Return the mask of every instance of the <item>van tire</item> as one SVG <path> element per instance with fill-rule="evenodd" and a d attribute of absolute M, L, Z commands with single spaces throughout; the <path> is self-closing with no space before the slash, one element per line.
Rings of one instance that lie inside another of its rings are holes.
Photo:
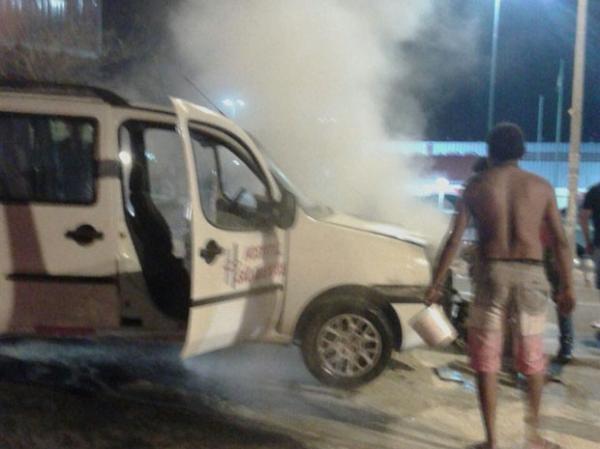
<path fill-rule="evenodd" d="M 390 361 L 393 345 L 393 334 L 390 324 L 382 310 L 375 305 L 361 298 L 337 295 L 331 298 L 313 313 L 306 327 L 301 343 L 301 348 L 304 361 L 309 371 L 321 382 L 330 386 L 350 389 L 365 384 L 380 375 Z M 363 338 L 352 333 L 347 334 L 344 323 L 349 326 L 357 326 L 362 332 Z M 362 347 L 364 354 L 373 355 L 370 359 L 363 356 L 356 356 L 353 348 Z M 340 373 L 348 369 L 349 360 L 354 360 L 354 373 Z M 339 328 L 345 340 L 341 344 L 335 333 Z M 340 354 L 343 358 L 340 363 L 331 364 Z M 329 346 L 330 351 L 324 351 L 324 343 Z M 347 342 L 353 338 L 359 341 Z M 331 345 L 332 337 L 335 341 Z"/>

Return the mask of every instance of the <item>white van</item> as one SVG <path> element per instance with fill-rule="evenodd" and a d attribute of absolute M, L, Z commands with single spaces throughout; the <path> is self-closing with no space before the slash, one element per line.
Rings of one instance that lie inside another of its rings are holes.
<path fill-rule="evenodd" d="M 212 111 L 175 98 L 171 109 L 133 105 L 108 91 L 91 87 L 6 83 L 0 89 L 0 332 L 4 335 L 66 335 L 178 337 L 185 341 L 181 355 L 190 357 L 246 341 L 299 342 L 308 369 L 326 384 L 349 387 L 372 380 L 386 367 L 392 352 L 420 342 L 406 323 L 422 307 L 420 295 L 430 280 L 430 265 L 426 257 L 425 242 L 396 227 L 365 222 L 301 200 L 284 176 L 271 167 L 248 134 L 228 119 Z"/>

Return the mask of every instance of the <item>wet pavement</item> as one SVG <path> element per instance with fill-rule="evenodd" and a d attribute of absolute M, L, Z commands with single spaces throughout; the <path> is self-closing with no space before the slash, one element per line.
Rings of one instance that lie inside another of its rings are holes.
<path fill-rule="evenodd" d="M 220 412 L 216 397 L 206 397 L 199 386 L 197 390 L 192 387 L 194 375 L 185 369 L 178 358 L 178 346 L 171 344 L 136 344 L 116 342 L 29 340 L 17 340 L 0 344 L 0 448 L 46 449 L 73 448 L 145 448 L 275 448 L 294 449 L 304 447 L 284 434 L 253 421 Z"/>
<path fill-rule="evenodd" d="M 445 449 L 464 448 L 482 438 L 482 432 L 473 379 L 465 356 L 457 351 L 417 350 L 396 356 L 389 370 L 373 383 L 355 391 L 342 391 L 323 387 L 306 372 L 298 348 L 251 344 L 182 362 L 178 357 L 179 345 L 172 343 L 76 340 L 59 341 L 31 339 L 4 341 L 0 345 L 0 448 L 148 448 L 368 448 Z M 600 346 L 588 322 L 600 316 L 600 299 L 594 296 L 581 301 L 575 320 L 578 332 L 577 359 L 566 367 L 558 380 L 547 385 L 543 407 L 543 427 L 548 437 L 571 449 L 600 448 Z M 504 448 L 519 448 L 523 433 L 522 390 L 511 374 L 501 377 L 498 425 Z M 556 325 L 549 323 L 546 338 L 547 352 L 556 350 Z M 456 378 L 442 381 L 439 374 Z"/>

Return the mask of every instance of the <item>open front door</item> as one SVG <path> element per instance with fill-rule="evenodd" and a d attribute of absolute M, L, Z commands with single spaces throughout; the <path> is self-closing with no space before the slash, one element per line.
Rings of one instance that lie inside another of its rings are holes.
<path fill-rule="evenodd" d="M 279 192 L 262 159 L 249 140 L 227 120 L 211 112 L 181 100 L 173 99 L 185 152 L 190 183 L 192 223 L 191 307 L 183 356 L 187 357 L 226 347 L 242 341 L 260 339 L 273 329 L 281 311 L 285 270 L 286 243 L 285 232 L 268 223 L 268 215 Z"/>

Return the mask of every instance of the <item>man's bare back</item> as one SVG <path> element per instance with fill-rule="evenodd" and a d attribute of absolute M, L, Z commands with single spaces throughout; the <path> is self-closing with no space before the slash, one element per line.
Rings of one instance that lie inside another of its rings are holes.
<path fill-rule="evenodd" d="M 463 195 L 466 207 L 475 221 L 479 234 L 480 253 L 483 259 L 492 260 L 543 260 L 543 252 L 540 236 L 540 231 L 547 220 L 549 204 L 554 201 L 552 187 L 543 179 L 531 173 L 522 170 L 515 164 L 505 164 L 490 168 L 472 179 Z"/>

